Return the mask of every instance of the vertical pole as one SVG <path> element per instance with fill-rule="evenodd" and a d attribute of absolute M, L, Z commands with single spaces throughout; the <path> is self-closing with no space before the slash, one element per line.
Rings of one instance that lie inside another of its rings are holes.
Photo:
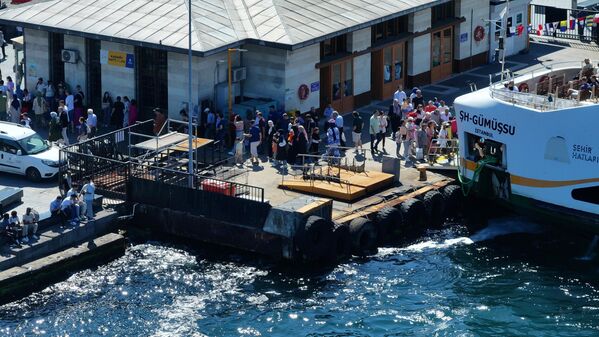
<path fill-rule="evenodd" d="M 469 35 L 470 41 L 470 67 L 468 68 L 472 69 L 473 67 L 473 56 L 472 54 L 473 50 L 472 46 L 473 34 L 473 9 L 471 9 L 470 29 Z"/>
<path fill-rule="evenodd" d="M 232 112 L 232 104 L 233 106 L 232 97 L 232 65 L 231 52 L 234 50 L 229 48 L 227 51 L 228 61 L 228 113 L 231 114 Z"/>
<path fill-rule="evenodd" d="M 505 19 L 503 23 L 502 22 L 503 30 L 503 36 L 504 44 L 502 52 L 502 59 L 501 64 L 502 62 L 501 71 L 501 81 L 502 83 L 504 79 L 505 63 L 506 44 L 507 38 L 507 28 L 508 30 L 507 23 L 507 19 L 509 16 L 509 0 L 507 0 L 506 5 L 506 10 Z"/>
<path fill-rule="evenodd" d="M 191 1 L 193 0 L 188 0 L 188 42 L 189 46 L 188 51 L 188 176 L 188 188 L 194 188 L 193 176 L 194 172 L 193 165 L 193 143 L 192 145 L 193 137 L 193 125 L 191 116 L 192 114 L 192 69 L 192 10 Z"/>

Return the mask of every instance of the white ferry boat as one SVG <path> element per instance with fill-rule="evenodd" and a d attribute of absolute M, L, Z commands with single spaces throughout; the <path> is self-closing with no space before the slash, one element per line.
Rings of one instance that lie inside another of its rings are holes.
<path fill-rule="evenodd" d="M 496 200 L 520 212 L 538 219 L 590 231 L 599 234 L 599 104 L 596 96 L 599 92 L 599 88 L 588 90 L 582 85 L 584 76 L 591 76 L 592 70 L 584 69 L 580 63 L 561 63 L 545 67 L 510 79 L 519 90 L 506 89 L 505 82 L 491 83 L 489 87 L 466 94 L 456 99 L 454 103 L 458 125 L 458 133 L 460 141 L 460 177 L 467 181 L 465 191 L 471 185 L 473 193 L 480 197 Z"/>

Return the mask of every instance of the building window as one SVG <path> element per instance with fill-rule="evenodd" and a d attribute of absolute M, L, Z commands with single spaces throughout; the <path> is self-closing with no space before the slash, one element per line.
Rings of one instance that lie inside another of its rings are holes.
<path fill-rule="evenodd" d="M 347 53 L 347 34 L 344 34 L 321 42 L 321 58 L 330 57 L 337 56 L 335 55 L 343 54 Z"/>
<path fill-rule="evenodd" d="M 372 27 L 372 44 L 389 41 L 398 37 L 399 35 L 408 31 L 408 16 L 407 15 L 388 20 L 378 24 Z"/>
<path fill-rule="evenodd" d="M 431 11 L 432 15 L 431 22 L 433 26 L 435 23 L 449 19 L 455 18 L 455 4 L 454 0 L 449 2 L 432 7 Z"/>

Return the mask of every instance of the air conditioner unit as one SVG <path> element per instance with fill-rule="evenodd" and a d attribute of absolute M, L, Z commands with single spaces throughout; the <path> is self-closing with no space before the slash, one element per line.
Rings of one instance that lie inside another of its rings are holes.
<path fill-rule="evenodd" d="M 68 63 L 77 63 L 79 57 L 78 52 L 79 51 L 73 50 L 67 50 L 65 49 L 61 51 L 61 58 L 63 62 Z"/>
<path fill-rule="evenodd" d="M 240 68 L 236 68 L 232 69 L 232 82 L 239 82 L 246 79 L 246 67 L 238 67 Z"/>

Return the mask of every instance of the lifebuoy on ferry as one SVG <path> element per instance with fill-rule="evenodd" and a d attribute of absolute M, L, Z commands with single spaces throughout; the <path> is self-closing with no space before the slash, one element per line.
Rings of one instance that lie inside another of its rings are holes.
<path fill-rule="evenodd" d="M 529 87 L 527 83 L 525 82 L 518 84 L 519 93 L 520 92 L 529 92 Z"/>

